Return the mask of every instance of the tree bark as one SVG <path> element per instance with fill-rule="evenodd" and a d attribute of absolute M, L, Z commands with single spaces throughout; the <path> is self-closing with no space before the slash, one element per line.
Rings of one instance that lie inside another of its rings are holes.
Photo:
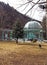
<path fill-rule="evenodd" d="M 18 38 L 16 38 L 16 43 L 18 43 Z"/>
<path fill-rule="evenodd" d="M 47 39 L 47 8 L 46 7 L 46 39 Z M 47 7 L 47 3 L 46 5 L 46 6 Z M 47 2 L 47 0 L 45 1 Z"/>

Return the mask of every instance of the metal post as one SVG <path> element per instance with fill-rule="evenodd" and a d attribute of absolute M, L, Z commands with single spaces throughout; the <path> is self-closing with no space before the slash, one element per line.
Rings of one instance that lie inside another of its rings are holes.
<path fill-rule="evenodd" d="M 2 31 L 2 40 L 4 40 L 4 31 Z"/>
<path fill-rule="evenodd" d="M 39 41 L 40 39 L 40 31 L 39 33 Z"/>
<path fill-rule="evenodd" d="M 10 38 L 12 41 L 12 30 L 10 33 Z"/>

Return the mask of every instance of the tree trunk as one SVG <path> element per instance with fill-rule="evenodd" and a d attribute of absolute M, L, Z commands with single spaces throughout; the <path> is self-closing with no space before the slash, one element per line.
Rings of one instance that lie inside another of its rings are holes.
<path fill-rule="evenodd" d="M 47 38 L 47 8 L 46 9 L 46 40 Z M 45 5 L 47 6 L 47 4 Z M 47 3 L 47 0 L 46 1 Z"/>
<path fill-rule="evenodd" d="M 18 37 L 16 40 L 16 43 L 18 43 Z"/>

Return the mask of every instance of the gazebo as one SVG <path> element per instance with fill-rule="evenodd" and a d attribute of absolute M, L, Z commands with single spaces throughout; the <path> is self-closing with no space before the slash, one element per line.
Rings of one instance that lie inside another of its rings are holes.
<path fill-rule="evenodd" d="M 42 39 L 43 37 L 43 32 L 42 27 L 40 23 L 35 21 L 29 21 L 29 22 L 25 24 L 24 29 L 24 38 L 28 40 L 29 39 L 33 39 L 37 38 L 38 39 Z"/>

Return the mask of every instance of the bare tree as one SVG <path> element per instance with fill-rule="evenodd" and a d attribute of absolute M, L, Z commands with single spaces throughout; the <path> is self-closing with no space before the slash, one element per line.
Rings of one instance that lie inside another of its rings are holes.
<path fill-rule="evenodd" d="M 27 2 L 23 4 L 22 4 L 18 8 L 21 8 L 22 6 L 25 6 L 25 8 L 23 9 L 23 11 L 28 7 L 29 4 L 31 4 L 31 7 L 27 11 L 25 14 L 28 14 L 28 12 L 30 12 L 36 5 L 38 5 L 38 7 L 40 7 L 42 9 L 46 11 L 46 14 L 45 17 L 46 17 L 46 20 L 45 20 L 45 31 L 46 31 L 46 38 L 47 38 L 47 0 L 38 0 L 36 2 L 34 0 L 27 0 Z M 26 5 L 26 6 L 25 6 Z"/>
<path fill-rule="evenodd" d="M 28 6 L 30 3 L 31 5 L 31 6 L 25 14 L 26 14 L 31 10 L 38 4 L 39 5 L 47 3 L 47 1 L 44 1 L 38 0 L 35 2 L 32 0 L 27 0 L 27 2 L 23 4 L 20 4 L 20 6 L 16 8 L 19 8 L 25 5 L 27 6 L 23 9 L 25 10 Z M 33 5 L 32 6 L 32 4 L 33 4 Z"/>

